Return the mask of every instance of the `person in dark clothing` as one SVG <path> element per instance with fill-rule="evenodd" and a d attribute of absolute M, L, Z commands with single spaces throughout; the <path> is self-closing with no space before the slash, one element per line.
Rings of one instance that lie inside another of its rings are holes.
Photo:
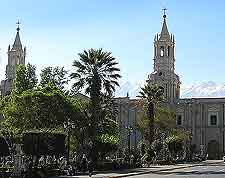
<path fill-rule="evenodd" d="M 81 161 L 81 167 L 82 165 L 81 169 L 83 173 L 86 172 L 87 166 L 87 159 L 85 155 L 86 154 L 84 154 Z"/>
<path fill-rule="evenodd" d="M 89 177 L 93 176 L 92 175 L 94 170 L 94 165 L 92 160 L 90 160 L 88 161 L 88 165 Z"/>

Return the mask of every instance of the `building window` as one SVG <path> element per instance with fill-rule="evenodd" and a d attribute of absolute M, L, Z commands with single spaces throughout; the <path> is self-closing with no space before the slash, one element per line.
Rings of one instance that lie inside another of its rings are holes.
<path fill-rule="evenodd" d="M 160 49 L 160 56 L 163 57 L 164 55 L 164 46 L 161 46 Z"/>
<path fill-rule="evenodd" d="M 211 115 L 210 118 L 210 125 L 215 126 L 217 125 L 217 115 Z"/>
<path fill-rule="evenodd" d="M 168 46 L 167 53 L 168 56 L 170 56 L 170 46 Z"/>
<path fill-rule="evenodd" d="M 218 121 L 219 123 L 218 117 L 218 113 L 216 112 L 212 112 L 208 114 L 208 125 L 211 126 L 218 126 Z"/>
<path fill-rule="evenodd" d="M 182 120 L 182 115 L 177 115 L 177 125 L 179 126 L 183 125 Z"/>
<path fill-rule="evenodd" d="M 166 99 L 168 95 L 168 86 L 169 85 L 165 84 L 165 95 Z"/>

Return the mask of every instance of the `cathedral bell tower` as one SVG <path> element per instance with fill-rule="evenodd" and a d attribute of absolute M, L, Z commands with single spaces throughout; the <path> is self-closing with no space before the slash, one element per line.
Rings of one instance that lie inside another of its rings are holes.
<path fill-rule="evenodd" d="M 19 26 L 19 22 L 16 24 L 18 24 L 17 31 L 14 43 L 11 49 L 10 45 L 9 44 L 8 51 L 8 63 L 6 67 L 6 79 L 13 80 L 15 79 L 16 75 L 16 66 L 20 64 L 26 65 L 25 64 L 25 58 L 26 48 L 23 49 L 22 46 L 19 33 L 20 29 Z"/>
<path fill-rule="evenodd" d="M 17 65 L 21 65 L 19 64 L 25 65 L 26 48 L 23 49 L 20 38 L 19 30 L 20 32 L 19 23 L 20 25 L 19 21 L 17 24 L 18 26 L 16 30 L 18 30 L 17 31 L 14 43 L 12 46 L 12 48 L 9 44 L 8 51 L 8 63 L 6 67 L 6 79 L 1 81 L 0 90 L 0 95 L 2 95 L 2 96 L 10 94 L 13 87 L 13 83 L 16 77 L 16 69 Z"/>
<path fill-rule="evenodd" d="M 180 83 L 179 76 L 175 74 L 175 42 L 174 35 L 170 34 L 167 27 L 165 11 L 167 9 L 164 9 L 163 22 L 162 29 L 160 34 L 156 34 L 154 40 L 154 72 L 149 75 L 148 83 L 152 84 L 156 84 L 163 87 L 165 96 L 167 102 L 171 103 L 176 102 L 177 98 L 178 100 L 180 96 Z"/>

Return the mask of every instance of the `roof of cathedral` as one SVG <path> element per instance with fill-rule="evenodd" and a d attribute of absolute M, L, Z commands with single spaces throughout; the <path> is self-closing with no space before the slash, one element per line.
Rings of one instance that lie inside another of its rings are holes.
<path fill-rule="evenodd" d="M 22 49 L 22 46 L 19 33 L 20 28 L 18 26 L 17 31 L 16 37 L 14 42 L 12 50 L 13 49 Z"/>
<path fill-rule="evenodd" d="M 161 40 L 170 39 L 170 35 L 167 27 L 166 20 L 166 15 L 164 15 L 163 18 L 163 23 L 162 30 L 161 31 L 159 40 Z"/>

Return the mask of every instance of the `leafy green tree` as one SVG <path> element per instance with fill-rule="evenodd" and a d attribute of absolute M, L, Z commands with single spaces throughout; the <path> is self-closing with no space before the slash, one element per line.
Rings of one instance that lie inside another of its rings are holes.
<path fill-rule="evenodd" d="M 101 121 L 103 122 L 99 123 L 98 128 L 102 129 L 100 130 L 102 134 L 108 134 L 117 135 L 118 133 L 118 122 L 117 124 L 116 120 L 118 113 L 118 104 L 110 97 L 105 96 L 104 98 L 103 96 L 103 100 L 101 104 L 101 108 L 100 117 L 102 118 Z"/>
<path fill-rule="evenodd" d="M 19 65 L 17 66 L 16 75 L 16 79 L 14 83 L 14 87 L 13 91 L 17 93 L 22 93 L 24 91 L 34 89 L 37 85 L 38 80 L 36 74 L 36 67 L 28 63 L 25 67 L 25 65 Z"/>
<path fill-rule="evenodd" d="M 140 96 L 139 96 L 142 100 L 142 102 L 144 107 L 146 120 L 145 123 L 147 123 L 147 131 L 145 134 L 145 138 L 148 142 L 148 147 L 151 147 L 152 142 L 154 141 L 155 131 L 155 114 L 156 106 L 159 105 L 160 102 L 162 102 L 164 97 L 163 96 L 164 91 L 162 87 L 155 85 L 150 85 L 148 82 L 142 89 L 141 87 Z"/>
<path fill-rule="evenodd" d="M 182 152 L 180 151 L 183 151 L 183 147 L 185 142 L 189 140 L 190 136 L 190 133 L 186 131 L 179 129 L 173 129 L 170 133 L 165 140 L 165 141 L 167 144 L 170 152 L 173 158 L 176 158 L 177 154 Z"/>
<path fill-rule="evenodd" d="M 97 138 L 97 142 L 95 143 L 98 150 L 100 156 L 99 156 L 102 161 L 109 153 L 110 153 L 117 150 L 117 149 L 119 145 L 119 140 L 118 136 L 114 135 L 107 134 L 103 134 Z"/>
<path fill-rule="evenodd" d="M 158 106 L 155 110 L 155 121 L 156 129 L 156 133 L 160 133 L 159 134 L 163 132 L 164 133 L 170 132 L 170 131 L 176 127 L 176 115 L 174 110 L 173 109 L 161 106 Z"/>
<path fill-rule="evenodd" d="M 65 70 L 64 67 L 60 67 L 58 66 L 54 68 L 52 67 L 47 67 L 42 70 L 40 76 L 41 77 L 40 84 L 42 87 L 46 87 L 50 83 L 56 86 L 60 89 L 63 90 L 65 89 L 65 85 L 67 85 L 69 81 L 68 73 L 69 72 Z"/>
<path fill-rule="evenodd" d="M 63 124 L 68 118 L 73 121 L 76 126 L 80 125 L 80 120 L 82 120 L 82 113 L 80 112 L 80 108 L 79 104 L 72 101 L 60 90 L 56 87 L 51 85 L 43 88 L 39 88 L 32 90 L 25 91 L 19 95 L 15 94 L 6 99 L 2 105 L 0 112 L 4 114 L 5 118 L 1 123 L 2 127 L 7 128 L 14 132 L 14 135 L 21 135 L 23 132 L 31 130 L 37 130 L 48 129 L 46 130 L 63 129 Z"/>

